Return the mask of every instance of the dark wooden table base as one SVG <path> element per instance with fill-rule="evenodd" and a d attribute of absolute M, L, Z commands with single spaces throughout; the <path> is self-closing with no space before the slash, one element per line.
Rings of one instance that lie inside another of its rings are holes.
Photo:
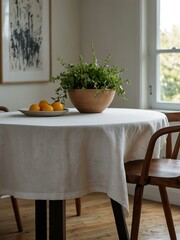
<path fill-rule="evenodd" d="M 65 204 L 66 204 L 65 200 L 50 200 L 49 203 L 49 240 L 65 240 L 66 238 L 66 227 L 65 208 Z M 35 203 L 35 232 L 36 240 L 47 240 L 47 201 L 45 200 L 36 200 Z"/>
<path fill-rule="evenodd" d="M 35 203 L 35 220 L 36 240 L 47 240 L 47 201 L 43 200 L 36 200 Z"/>
<path fill-rule="evenodd" d="M 66 204 L 65 200 L 50 200 L 49 203 L 49 240 L 66 240 L 66 213 L 65 215 Z M 47 240 L 47 201 L 45 200 L 36 200 L 35 203 L 35 222 L 36 240 Z M 123 212 L 122 207 L 120 204 L 111 199 L 111 203 L 115 219 L 119 240 L 129 240 L 129 237 L 127 228 L 126 223 Z"/>
<path fill-rule="evenodd" d="M 116 224 L 117 232 L 118 232 L 119 240 L 129 240 L 129 235 L 125 219 L 122 207 L 121 205 L 112 199 L 111 198 L 111 203 L 113 211 Z"/>

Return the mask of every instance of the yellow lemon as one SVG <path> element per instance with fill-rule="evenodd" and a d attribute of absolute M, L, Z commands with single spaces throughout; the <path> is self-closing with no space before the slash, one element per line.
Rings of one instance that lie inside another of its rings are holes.
<path fill-rule="evenodd" d="M 42 111 L 42 108 L 46 105 L 48 105 L 48 102 L 45 100 L 41 100 L 39 103 L 40 108 Z"/>
<path fill-rule="evenodd" d="M 40 106 L 37 104 L 33 104 L 29 107 L 29 111 L 40 111 Z"/>
<path fill-rule="evenodd" d="M 53 107 L 49 104 L 47 104 L 43 106 L 41 110 L 42 111 L 54 111 Z"/>
<path fill-rule="evenodd" d="M 64 107 L 62 103 L 60 102 L 54 102 L 52 105 L 52 106 L 54 110 L 55 111 L 59 111 L 64 110 Z"/>

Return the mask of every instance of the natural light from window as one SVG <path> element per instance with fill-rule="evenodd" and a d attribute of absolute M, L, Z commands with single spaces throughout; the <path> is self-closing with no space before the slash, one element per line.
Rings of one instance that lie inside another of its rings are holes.
<path fill-rule="evenodd" d="M 161 0 L 160 4 L 161 14 L 161 29 L 171 30 L 173 25 L 180 25 L 180 0 Z"/>
<path fill-rule="evenodd" d="M 157 44 L 158 55 L 159 69 L 160 88 L 159 100 L 163 102 L 180 103 L 180 0 L 160 0 L 159 29 L 159 38 Z"/>

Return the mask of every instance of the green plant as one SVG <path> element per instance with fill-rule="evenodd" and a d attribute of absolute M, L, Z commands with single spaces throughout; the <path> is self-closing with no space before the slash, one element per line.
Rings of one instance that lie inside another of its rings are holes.
<path fill-rule="evenodd" d="M 103 65 L 99 65 L 94 48 L 92 44 L 92 57 L 93 55 L 92 63 L 87 64 L 81 55 L 79 57 L 79 62 L 77 65 L 65 63 L 62 58 L 58 59 L 60 63 L 65 70 L 55 77 L 51 77 L 49 81 L 54 82 L 59 81 L 59 87 L 55 90 L 56 96 L 51 98 L 55 101 L 59 101 L 64 102 L 67 95 L 68 91 L 75 89 L 97 89 L 97 96 L 99 88 L 105 90 L 112 89 L 116 91 L 118 95 L 124 95 L 125 91 L 123 87 L 123 83 L 129 83 L 129 80 L 121 78 L 121 74 L 125 71 L 117 66 L 109 66 L 110 59 L 110 55 L 107 56 L 105 60 Z"/>

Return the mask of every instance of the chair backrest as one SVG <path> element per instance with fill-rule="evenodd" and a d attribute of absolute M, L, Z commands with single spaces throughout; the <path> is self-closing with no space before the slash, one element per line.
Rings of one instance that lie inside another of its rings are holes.
<path fill-rule="evenodd" d="M 161 137 L 165 135 L 169 136 L 169 134 L 177 133 L 177 140 L 175 141 L 174 148 L 169 149 L 171 150 L 170 154 L 173 159 L 175 159 L 177 158 L 180 147 L 180 123 L 179 125 L 171 126 L 160 129 L 153 134 L 149 142 L 148 147 L 144 161 L 140 179 L 139 183 L 142 185 L 146 184 L 148 177 L 149 170 L 153 154 L 155 145 L 157 140 Z M 169 143 L 167 139 L 166 145 L 170 144 Z M 170 158 L 169 156 L 168 158 Z"/>
<path fill-rule="evenodd" d="M 8 108 L 4 106 L 0 106 L 0 111 L 9 112 L 9 109 Z"/>
<path fill-rule="evenodd" d="M 165 113 L 165 114 L 167 117 L 169 122 L 180 122 L 180 112 L 171 112 L 169 113 Z"/>
<path fill-rule="evenodd" d="M 178 134 L 177 138 L 176 136 L 176 140 L 175 137 L 173 140 L 172 135 L 172 133 L 169 133 L 167 138 L 166 151 L 166 158 L 177 159 L 178 155 L 180 138 L 180 134 Z M 180 125 L 180 112 L 172 112 L 170 113 L 165 113 L 168 119 L 169 123 L 179 122 Z M 174 144 L 173 143 L 174 141 Z M 173 147 L 174 146 L 174 149 Z"/>

